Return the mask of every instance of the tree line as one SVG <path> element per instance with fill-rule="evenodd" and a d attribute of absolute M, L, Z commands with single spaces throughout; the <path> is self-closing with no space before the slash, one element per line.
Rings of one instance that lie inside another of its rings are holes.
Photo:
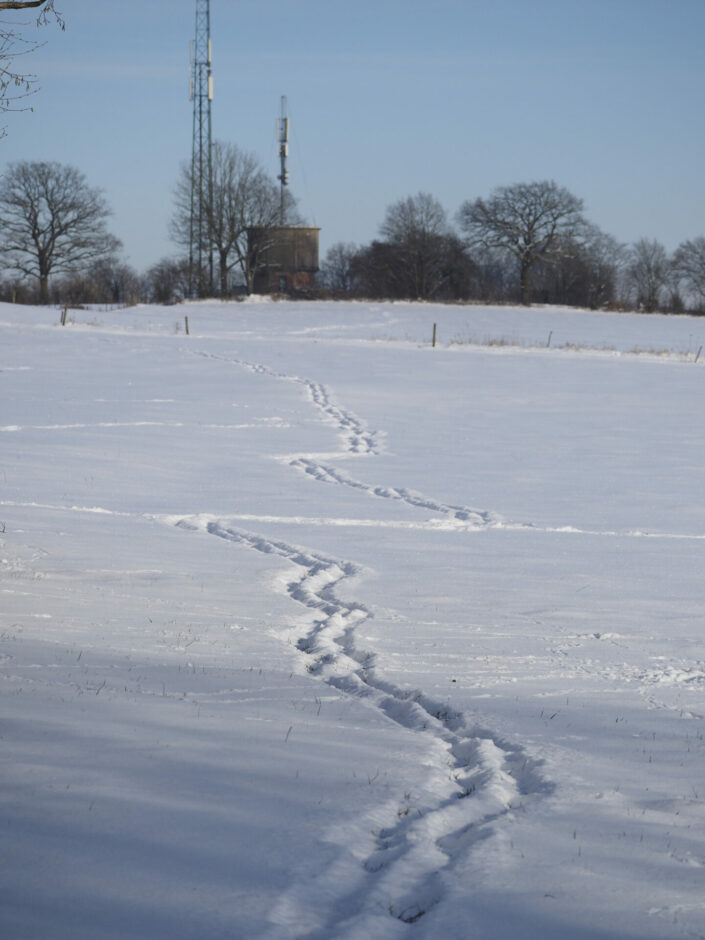
<path fill-rule="evenodd" d="M 453 227 L 442 204 L 427 192 L 410 196 L 388 206 L 375 241 L 363 246 L 340 242 L 330 248 L 322 266 L 319 283 L 335 296 L 531 304 L 544 303 L 602 309 L 624 309 L 648 311 L 705 313 L 705 237 L 684 241 L 671 256 L 657 240 L 643 238 L 631 245 L 621 244 L 585 218 L 582 200 L 550 180 L 496 187 L 488 197 L 469 200 L 460 205 Z"/>
<path fill-rule="evenodd" d="M 379 237 L 363 246 L 340 242 L 328 249 L 313 296 L 502 303 L 547 303 L 603 309 L 615 308 L 669 312 L 705 313 L 705 236 L 683 242 L 671 256 L 659 241 L 646 239 L 624 246 L 584 218 L 583 201 L 551 180 L 497 187 L 486 197 L 463 202 L 452 224 L 442 204 L 432 195 L 422 192 L 388 205 L 379 228 Z M 107 230 L 111 211 L 104 196 L 77 168 L 49 162 L 11 163 L 0 178 L 0 299 L 13 302 L 130 304 L 140 302 L 169 303 L 192 296 L 194 283 L 205 293 L 223 297 L 251 291 L 255 273 L 263 263 L 261 251 L 247 239 L 248 228 L 266 230 L 280 224 L 280 190 L 255 157 L 232 144 L 217 142 L 213 145 L 212 182 L 207 199 L 204 254 L 213 257 L 213 271 L 194 271 L 186 256 L 165 258 L 140 275 L 120 258 L 120 241 Z M 170 231 L 176 246 L 189 248 L 192 184 L 190 163 L 182 166 L 176 183 Z M 294 199 L 288 195 L 287 223 L 301 224 Z"/>
<path fill-rule="evenodd" d="M 317 296 L 492 302 L 549 303 L 594 308 L 620 308 L 650 311 L 705 313 L 705 237 L 684 241 L 672 255 L 658 240 L 643 238 L 631 245 L 622 244 L 585 219 L 582 200 L 551 180 L 496 187 L 487 197 L 464 201 L 451 221 L 440 202 L 424 191 L 387 206 L 375 240 L 366 245 L 338 242 L 328 250 L 318 277 Z M 216 142 L 212 150 L 212 187 L 200 197 L 208 214 L 199 255 L 210 258 L 208 264 L 197 271 L 186 257 L 165 257 L 141 275 L 120 258 L 120 243 L 106 228 L 111 211 L 100 190 L 92 188 L 79 170 L 58 163 L 12 163 L 0 177 L 0 299 L 19 302 L 98 303 L 174 302 L 197 293 L 227 296 L 252 289 L 255 275 L 264 262 L 265 240 L 250 244 L 248 228 L 271 229 L 281 220 L 279 188 L 254 157 L 231 144 Z M 17 28 L 0 22 L 0 112 L 25 108 L 25 99 L 37 91 L 37 81 L 18 66 L 37 45 Z M 170 234 L 177 247 L 190 249 L 193 184 L 190 165 L 183 164 L 176 184 Z M 64 27 L 53 0 L 0 0 L 0 10 L 34 10 L 37 26 L 52 20 Z M 289 192 L 286 212 L 288 225 L 302 223 Z"/>
<path fill-rule="evenodd" d="M 212 148 L 212 182 L 201 198 L 207 210 L 200 255 L 213 259 L 213 268 L 208 260 L 197 269 L 189 260 L 193 184 L 191 164 L 183 163 L 174 190 L 174 202 L 169 234 L 176 245 L 186 250 L 186 255 L 163 258 L 140 275 L 120 258 L 121 242 L 108 231 L 108 220 L 112 212 L 102 192 L 91 186 L 79 169 L 54 162 L 15 162 L 0 177 L 0 300 L 29 303 L 172 303 L 194 295 L 227 297 L 252 290 L 254 276 L 264 263 L 263 238 L 251 243 L 247 233 L 252 227 L 264 232 L 279 225 L 282 207 L 279 187 L 254 157 L 233 145 L 216 141 Z M 284 206 L 289 224 L 301 222 L 292 196 L 287 193 Z"/>

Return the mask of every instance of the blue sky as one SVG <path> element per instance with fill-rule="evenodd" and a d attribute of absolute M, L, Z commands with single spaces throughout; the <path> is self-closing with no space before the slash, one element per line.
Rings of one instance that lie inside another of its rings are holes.
<path fill-rule="evenodd" d="M 274 176 L 278 172 L 275 121 L 284 94 L 292 122 L 290 185 L 308 222 L 320 226 L 322 255 L 334 241 L 368 242 L 377 235 L 387 204 L 421 190 L 437 196 L 452 217 L 464 200 L 487 195 L 495 186 L 551 178 L 584 199 L 587 217 L 623 242 L 656 237 L 670 250 L 686 239 L 705 234 L 705 136 L 703 115 L 705 0 L 309 0 L 211 0 L 215 92 L 213 135 L 255 153 Z M 111 228 L 124 242 L 126 258 L 139 270 L 178 250 L 167 237 L 173 189 L 181 163 L 190 158 L 192 106 L 188 99 L 189 42 L 194 32 L 195 0 L 56 0 L 66 20 L 66 32 L 47 26 L 38 33 L 46 45 L 25 62 L 43 84 L 33 102 L 34 112 L 6 115 L 7 137 L 0 142 L 0 170 L 14 160 L 53 160 L 78 166 L 93 185 L 103 188 L 115 214 Z M 31 17 L 5 13 L 4 21 Z"/>

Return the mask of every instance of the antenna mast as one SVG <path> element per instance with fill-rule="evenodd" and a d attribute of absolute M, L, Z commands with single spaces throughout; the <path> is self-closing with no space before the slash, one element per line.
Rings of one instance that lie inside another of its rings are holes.
<path fill-rule="evenodd" d="M 286 109 L 287 101 L 286 96 L 281 96 L 281 116 L 277 121 L 277 133 L 279 144 L 279 152 L 281 167 L 280 175 L 277 177 L 280 182 L 280 226 L 286 225 L 286 202 L 285 191 L 289 181 L 289 173 L 286 165 L 288 153 L 289 125 L 289 120 L 286 114 Z"/>
<path fill-rule="evenodd" d="M 195 38 L 191 45 L 191 67 L 190 96 L 193 103 L 193 136 L 192 141 L 189 276 L 192 296 L 203 297 L 213 293 L 213 250 L 209 232 L 208 216 L 213 194 L 212 158 L 211 104 L 213 97 L 212 52 L 210 33 L 210 0 L 196 0 Z"/>

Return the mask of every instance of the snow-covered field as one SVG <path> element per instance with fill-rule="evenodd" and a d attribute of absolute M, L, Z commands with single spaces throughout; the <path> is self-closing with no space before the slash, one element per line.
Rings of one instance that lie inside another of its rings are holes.
<path fill-rule="evenodd" d="M 703 425 L 705 321 L 692 318 L 404 304 L 247 302 L 75 313 L 62 329 L 58 311 L 0 305 L 0 569 L 1 818 L 0 936 L 9 940 L 155 940 L 392 938 L 589 940 L 705 937 L 705 445 Z"/>

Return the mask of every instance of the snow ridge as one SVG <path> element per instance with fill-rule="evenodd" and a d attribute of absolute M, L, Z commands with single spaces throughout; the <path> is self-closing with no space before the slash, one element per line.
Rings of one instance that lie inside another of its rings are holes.
<path fill-rule="evenodd" d="M 295 644 L 304 656 L 307 671 L 338 690 L 364 700 L 404 730 L 428 735 L 432 753 L 426 786 L 420 794 L 406 794 L 402 805 L 395 801 L 363 818 L 342 825 L 326 838 L 341 846 L 341 857 L 312 884 L 295 885 L 279 902 L 271 917 L 276 925 L 294 930 L 293 936 L 310 938 L 371 936 L 389 922 L 414 923 L 443 898 L 443 873 L 475 843 L 491 835 L 494 826 L 533 794 L 550 792 L 550 785 L 540 777 L 538 762 L 532 761 L 521 748 L 503 741 L 485 729 L 470 724 L 463 715 L 415 690 L 400 689 L 376 674 L 373 654 L 356 646 L 356 629 L 374 615 L 362 603 L 341 601 L 335 590 L 341 583 L 362 573 L 360 566 L 232 527 L 227 520 L 200 515 L 176 520 L 177 527 L 203 532 L 256 551 L 285 558 L 294 569 L 285 586 L 290 597 L 315 615 Z M 340 897 L 340 885 L 346 885 L 345 895 Z"/>

